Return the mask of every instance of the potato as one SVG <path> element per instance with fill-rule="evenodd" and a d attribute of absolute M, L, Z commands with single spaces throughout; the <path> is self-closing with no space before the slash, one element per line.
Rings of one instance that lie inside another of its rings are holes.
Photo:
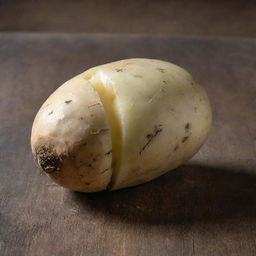
<path fill-rule="evenodd" d="M 110 181 L 112 174 L 111 161 L 112 163 L 112 156 L 111 152 L 112 146 L 110 128 L 100 99 L 97 93 L 90 85 L 88 81 L 84 80 L 81 76 L 77 76 L 64 84 L 59 88 L 48 98 L 39 111 L 34 121 L 32 129 L 31 143 L 33 153 L 38 164 L 55 182 L 65 187 L 78 191 L 88 191 L 92 192 L 106 189 Z"/>
<path fill-rule="evenodd" d="M 114 190 L 137 185 L 151 180 L 184 163 L 196 153 L 205 141 L 210 129 L 212 116 L 209 101 L 203 88 L 183 69 L 173 64 L 159 60 L 147 59 L 127 59 L 99 66 L 88 70 L 65 83 L 50 96 L 40 109 L 33 124 L 31 140 L 32 150 L 38 164 L 56 183 L 73 190 L 88 192 L 93 192 L 108 189 Z"/>

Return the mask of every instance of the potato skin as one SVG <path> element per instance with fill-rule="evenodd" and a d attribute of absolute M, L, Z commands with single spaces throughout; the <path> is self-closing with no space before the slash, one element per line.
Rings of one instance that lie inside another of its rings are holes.
<path fill-rule="evenodd" d="M 206 139 L 210 129 L 212 116 L 209 100 L 204 90 L 192 77 L 188 72 L 178 66 L 168 62 L 151 59 L 127 59 L 103 65 L 92 69 L 84 73 L 84 77 L 88 77 L 91 84 L 101 84 L 107 90 L 111 90 L 115 97 L 115 102 L 114 106 L 120 123 L 121 136 L 120 141 L 120 153 L 119 160 L 116 164 L 112 179 L 112 184 L 111 189 L 118 189 L 132 186 L 147 182 L 186 162 L 189 159 L 198 151 Z"/>
<path fill-rule="evenodd" d="M 33 124 L 31 138 L 32 151 L 38 165 L 58 184 L 62 186 L 73 190 L 87 192 L 94 192 L 106 189 L 111 180 L 112 172 L 111 161 L 112 163 L 112 157 L 111 153 L 112 147 L 110 129 L 99 96 L 86 80 L 78 76 L 70 80 L 57 89 L 46 101 L 38 112 Z"/>
<path fill-rule="evenodd" d="M 87 192 L 94 192 L 109 189 L 114 190 L 137 185 L 151 180 L 184 163 L 198 151 L 206 139 L 210 130 L 212 117 L 210 103 L 204 90 L 191 76 L 187 71 L 171 63 L 150 59 L 127 59 L 99 66 L 88 70 L 67 82 L 54 92 L 42 106 L 36 117 L 33 125 L 31 139 L 32 151 L 39 166 L 58 184 L 73 190 Z"/>

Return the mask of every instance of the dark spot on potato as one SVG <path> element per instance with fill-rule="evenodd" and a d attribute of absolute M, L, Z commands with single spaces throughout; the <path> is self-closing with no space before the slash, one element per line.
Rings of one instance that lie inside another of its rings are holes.
<path fill-rule="evenodd" d="M 93 162 L 97 161 L 96 160 L 96 158 L 93 158 Z"/>
<path fill-rule="evenodd" d="M 88 186 L 92 183 L 87 182 L 83 183 Z"/>
<path fill-rule="evenodd" d="M 149 139 L 154 135 L 152 134 L 147 134 L 146 137 L 148 139 Z"/>
<path fill-rule="evenodd" d="M 51 115 L 53 112 L 53 110 L 49 112 L 48 115 Z"/>
<path fill-rule="evenodd" d="M 173 108 L 171 108 L 171 112 L 174 112 L 176 110 Z"/>
<path fill-rule="evenodd" d="M 102 174 L 108 171 L 109 169 L 108 167 L 106 170 L 105 168 L 102 172 L 101 170 L 101 174 Z"/>
<path fill-rule="evenodd" d="M 92 164 L 90 163 L 89 163 L 84 164 L 88 167 L 92 168 Z"/>
<path fill-rule="evenodd" d="M 182 138 L 182 143 L 186 142 L 188 140 L 189 136 L 186 136 Z"/>
<path fill-rule="evenodd" d="M 160 125 L 154 127 L 154 132 L 151 134 L 147 134 L 146 137 L 148 140 L 147 142 L 142 148 L 139 152 L 140 156 L 142 153 L 147 147 L 156 136 L 161 132 L 162 132 L 163 129 L 159 127 L 162 127 L 162 124 L 158 124 Z"/>
<path fill-rule="evenodd" d="M 109 150 L 108 152 L 103 155 L 109 156 L 112 152 L 112 150 Z"/>
<path fill-rule="evenodd" d="M 83 117 L 81 117 L 77 120 L 84 120 L 86 118 Z"/>
<path fill-rule="evenodd" d="M 202 98 L 199 99 L 201 103 L 203 100 Z"/>
<path fill-rule="evenodd" d="M 190 83 L 193 87 L 194 83 L 193 82 Z"/>
<path fill-rule="evenodd" d="M 57 154 L 51 147 L 42 145 L 44 146 L 42 146 L 38 147 L 35 151 L 35 157 L 38 164 L 44 172 L 49 173 L 59 172 L 60 171 L 61 159 Z"/>
<path fill-rule="evenodd" d="M 173 152 L 174 151 L 175 152 L 179 149 L 179 145 L 177 144 L 174 148 Z"/>
<path fill-rule="evenodd" d="M 166 84 L 167 84 L 167 81 L 164 80 L 163 83 Z"/>
<path fill-rule="evenodd" d="M 190 123 L 188 123 L 190 122 L 186 123 L 185 128 L 186 132 L 188 132 L 190 128 Z"/>
<path fill-rule="evenodd" d="M 194 109 L 196 113 L 198 108 L 196 107 L 194 107 L 194 108 Z"/>
<path fill-rule="evenodd" d="M 72 100 L 69 100 L 65 101 L 66 104 L 68 104 L 72 102 Z"/>
<path fill-rule="evenodd" d="M 85 175 L 79 174 L 79 177 L 83 178 L 84 176 Z"/>
<path fill-rule="evenodd" d="M 159 67 L 156 69 L 162 73 L 165 73 L 167 71 L 165 69 Z"/>
<path fill-rule="evenodd" d="M 123 72 L 123 68 L 116 68 L 116 72 Z"/>

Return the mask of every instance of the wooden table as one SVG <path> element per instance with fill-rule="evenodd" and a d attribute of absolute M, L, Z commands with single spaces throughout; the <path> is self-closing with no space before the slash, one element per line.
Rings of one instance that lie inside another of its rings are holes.
<path fill-rule="evenodd" d="M 200 255 L 227 256 L 256 255 L 256 84 L 256 40 L 155 37 L 151 36 L 116 35 L 38 34 L 0 34 L 0 111 L 0 256 L 36 256 L 133 255 Z M 55 185 L 35 167 L 30 148 L 30 131 L 33 119 L 38 109 L 50 93 L 66 80 L 92 66 L 99 64 L 130 57 L 141 57 L 156 58 L 171 61 L 188 69 L 205 87 L 211 100 L 214 116 L 214 121 L 209 139 L 197 155 L 185 166 L 179 168 L 147 184 L 115 192 L 105 192 L 93 194 L 85 194 L 72 192 Z"/>

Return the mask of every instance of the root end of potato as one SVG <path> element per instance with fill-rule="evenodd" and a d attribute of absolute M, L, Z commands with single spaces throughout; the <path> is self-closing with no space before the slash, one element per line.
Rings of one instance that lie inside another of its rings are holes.
<path fill-rule="evenodd" d="M 41 168 L 42 170 L 48 174 L 61 171 L 60 170 L 60 165 L 61 159 L 57 154 L 51 147 L 41 146 L 36 149 L 35 156 L 38 164 Z"/>

